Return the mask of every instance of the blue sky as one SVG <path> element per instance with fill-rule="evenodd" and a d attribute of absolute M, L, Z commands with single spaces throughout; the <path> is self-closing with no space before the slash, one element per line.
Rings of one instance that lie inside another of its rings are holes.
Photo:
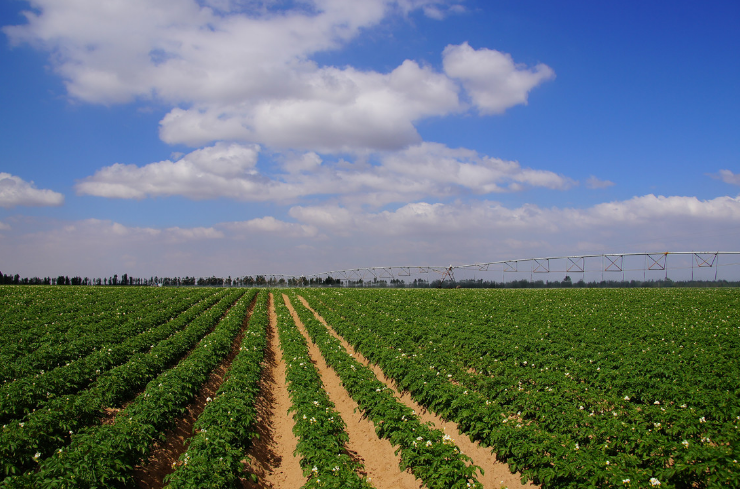
<path fill-rule="evenodd" d="M 593 2 L 413 0 L 316 1 L 195 0 L 131 1 L 11 0 L 0 4 L 0 125 L 0 270 L 23 275 L 238 275 L 262 273 L 309 273 L 349 267 L 473 263 L 513 258 L 611 252 L 737 250 L 740 239 L 740 33 L 740 5 L 736 2 Z"/>

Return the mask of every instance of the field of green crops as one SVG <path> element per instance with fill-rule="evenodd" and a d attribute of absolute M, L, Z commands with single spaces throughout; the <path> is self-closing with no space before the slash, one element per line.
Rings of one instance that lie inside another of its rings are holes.
<path fill-rule="evenodd" d="M 476 470 L 442 432 L 422 424 L 368 369 L 359 364 L 300 302 L 300 296 L 350 345 L 430 411 L 457 423 L 462 432 L 494 452 L 524 479 L 547 488 L 628 487 L 699 488 L 740 486 L 740 289 L 610 289 L 546 290 L 314 289 L 275 289 L 278 334 L 288 366 L 285 380 L 294 406 L 291 410 L 307 487 L 373 487 L 356 461 L 346 457 L 344 424 L 323 392 L 303 341 L 280 297 L 287 292 L 310 337 L 365 415 L 398 449 L 402 464 L 428 487 L 477 487 Z M 213 370 L 228 358 L 229 371 L 197 421 L 187 448 L 164 481 L 170 487 L 235 487 L 249 475 L 243 463 L 258 427 L 255 407 L 268 327 L 268 290 L 234 288 L 46 287 L 0 286 L 0 487 L 99 487 L 136 486 L 134 467 L 145 462 L 155 441 L 173 427 Z"/>
<path fill-rule="evenodd" d="M 489 446 L 527 479 L 547 487 L 720 487 L 740 487 L 740 317 L 740 290 L 588 289 L 568 290 L 475 291 L 385 290 L 301 291 L 336 330 L 431 410 L 458 423 L 468 435 Z"/>

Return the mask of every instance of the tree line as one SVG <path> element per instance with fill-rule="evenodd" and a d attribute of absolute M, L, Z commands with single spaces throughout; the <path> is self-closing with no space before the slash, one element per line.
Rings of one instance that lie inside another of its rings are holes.
<path fill-rule="evenodd" d="M 111 277 L 97 278 L 74 276 L 42 277 L 22 278 L 17 274 L 4 274 L 0 271 L 0 284 L 9 285 L 79 285 L 102 286 L 200 286 L 223 287 L 296 287 L 313 286 L 338 287 L 442 288 L 608 288 L 649 287 L 740 287 L 740 282 L 723 280 L 705 281 L 696 280 L 674 281 L 669 278 L 643 281 L 637 280 L 624 281 L 608 280 L 586 282 L 580 280 L 574 283 L 568 275 L 561 281 L 529 280 L 525 279 L 502 282 L 467 279 L 456 281 L 415 279 L 407 283 L 404 279 L 395 278 L 388 280 L 375 278 L 371 280 L 344 280 L 329 276 L 322 278 L 291 277 L 286 279 L 263 275 L 236 277 L 197 277 L 192 276 L 178 277 L 161 277 L 155 276 L 147 278 L 132 277 L 125 273 L 120 277 L 116 274 Z"/>
<path fill-rule="evenodd" d="M 147 278 L 129 276 L 126 272 L 120 277 L 116 274 L 110 277 L 94 278 L 76 276 L 72 277 L 67 276 L 49 277 L 30 277 L 21 278 L 19 274 L 4 274 L 0 271 L 0 284 L 9 285 L 72 285 L 117 286 L 198 286 L 238 287 L 243 286 L 249 287 L 258 286 L 288 286 L 295 287 L 309 285 L 309 281 L 306 277 L 292 278 L 279 278 L 262 275 L 237 277 L 197 277 L 192 276 L 176 277 L 164 277 L 154 276 Z M 318 284 L 312 280 L 311 284 Z M 325 281 L 321 281 L 322 286 Z"/>

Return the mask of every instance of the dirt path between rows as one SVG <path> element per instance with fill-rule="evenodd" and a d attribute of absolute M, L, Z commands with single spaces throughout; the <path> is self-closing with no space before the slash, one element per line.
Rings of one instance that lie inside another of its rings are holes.
<path fill-rule="evenodd" d="M 417 489 L 425 486 L 408 471 L 401 471 L 399 467 L 400 457 L 394 453 L 395 449 L 388 440 L 379 438 L 376 433 L 372 421 L 364 417 L 356 402 L 349 395 L 343 386 L 339 377 L 332 368 L 327 365 L 319 349 L 311 340 L 287 296 L 283 295 L 286 304 L 299 330 L 307 340 L 310 356 L 320 375 L 325 389 L 338 412 L 347 425 L 346 430 L 349 436 L 349 441 L 347 447 L 351 455 L 364 464 L 364 469 L 370 483 L 378 489 Z"/>
<path fill-rule="evenodd" d="M 292 430 L 294 424 L 291 416 L 288 412 L 291 402 L 285 381 L 286 366 L 284 362 L 277 332 L 277 319 L 274 306 L 274 298 L 271 292 L 269 306 L 269 323 L 267 331 L 267 342 L 260 385 L 260 392 L 256 400 L 257 412 L 257 429 L 259 437 L 247 453 L 251 472 L 256 473 L 258 482 L 244 481 L 244 487 L 251 489 L 277 489 L 300 488 L 306 481 L 297 458 L 293 453 L 297 445 L 297 440 Z"/>
<path fill-rule="evenodd" d="M 101 424 L 114 424 L 117 416 L 119 412 L 123 411 L 130 405 L 145 391 L 145 387 L 148 383 L 147 381 L 143 387 L 136 391 L 132 396 L 121 402 L 119 406 L 111 406 L 103 408 L 105 415 L 101 420 Z M 200 341 L 199 340 L 182 356 L 173 363 L 169 368 L 187 359 L 197 347 Z M 202 337 L 201 339 L 209 335 L 216 327 L 218 323 L 214 323 Z M 209 311 L 221 301 L 217 301 L 200 314 L 201 316 Z M 248 310 L 247 321 L 251 314 L 255 302 L 254 298 Z M 224 312 L 219 321 L 223 319 L 228 313 L 236 302 L 236 301 Z M 178 334 L 188 327 L 186 324 L 184 327 L 171 335 L 170 338 L 176 334 Z M 129 362 L 127 362 L 118 366 L 122 366 Z M 166 368 L 160 372 L 160 374 L 166 370 Z"/>
<path fill-rule="evenodd" d="M 405 405 L 415 410 L 422 422 L 430 422 L 436 427 L 441 429 L 450 436 L 463 453 L 472 458 L 474 464 L 483 468 L 485 474 L 476 476 L 485 489 L 499 489 L 504 486 L 509 489 L 538 487 L 529 482 L 525 486 L 521 483 L 520 474 L 512 474 L 507 464 L 498 461 L 490 449 L 471 441 L 468 436 L 460 432 L 455 422 L 447 421 L 436 415 L 414 401 L 408 392 L 399 393 L 391 379 L 387 377 L 378 366 L 370 362 L 358 352 L 321 317 L 301 295 L 297 296 L 301 301 L 327 329 L 334 336 L 339 339 L 346 350 L 353 355 L 362 364 L 372 369 L 378 379 L 385 383 Z"/>
<path fill-rule="evenodd" d="M 213 398 L 223 382 L 233 360 L 237 355 L 256 303 L 257 295 L 255 295 L 250 304 L 241 329 L 233 341 L 231 349 L 223 361 L 214 369 L 187 408 L 185 415 L 177 421 L 175 428 L 166 432 L 166 440 L 162 442 L 156 442 L 145 464 L 136 466 L 133 474 L 139 489 L 159 489 L 165 486 L 164 477 L 174 471 L 174 465 L 179 459 L 180 455 L 186 451 L 185 443 L 193 434 L 193 426 L 204 410 L 208 401 Z M 228 310 L 222 318 L 226 316 Z"/>

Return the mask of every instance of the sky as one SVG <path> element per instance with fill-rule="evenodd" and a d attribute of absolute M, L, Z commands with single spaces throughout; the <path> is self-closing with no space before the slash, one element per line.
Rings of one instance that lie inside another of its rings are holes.
<path fill-rule="evenodd" d="M 25 276 L 238 276 L 262 274 L 307 274 L 358 267 L 463 264 L 532 257 L 631 252 L 740 250 L 740 2 L 650 1 L 599 2 L 532 0 L 128 0 L 6 0 L 0 9 L 0 271 Z"/>

